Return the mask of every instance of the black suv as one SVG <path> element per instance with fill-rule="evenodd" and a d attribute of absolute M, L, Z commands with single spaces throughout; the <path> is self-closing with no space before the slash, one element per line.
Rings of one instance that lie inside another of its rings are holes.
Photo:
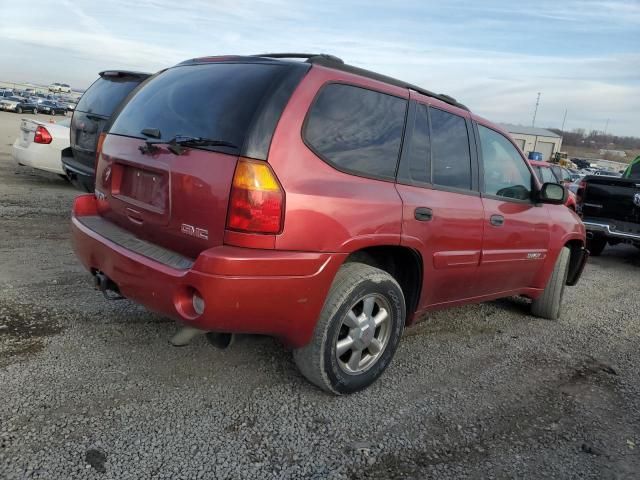
<path fill-rule="evenodd" d="M 99 77 L 82 96 L 76 107 L 71 121 L 70 138 L 71 148 L 73 153 L 73 157 L 63 157 L 63 169 L 71 181 L 76 187 L 89 192 L 94 191 L 96 150 L 100 135 L 105 129 L 113 113 L 134 89 L 151 75 L 147 73 L 109 70 L 101 72 Z"/>

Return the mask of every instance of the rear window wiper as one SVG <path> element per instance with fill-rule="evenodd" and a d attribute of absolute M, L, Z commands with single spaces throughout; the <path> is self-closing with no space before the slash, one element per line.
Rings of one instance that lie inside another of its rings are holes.
<path fill-rule="evenodd" d="M 232 143 L 226 141 L 210 139 L 203 137 L 197 137 L 185 135 L 176 135 L 170 140 L 154 140 L 156 141 L 145 140 L 146 148 L 141 146 L 140 149 L 143 153 L 150 152 L 154 148 L 153 145 L 166 144 L 168 149 L 173 153 L 180 156 L 186 150 L 182 147 L 201 147 L 205 146 L 218 147 L 226 147 L 238 150 L 240 148 Z"/>

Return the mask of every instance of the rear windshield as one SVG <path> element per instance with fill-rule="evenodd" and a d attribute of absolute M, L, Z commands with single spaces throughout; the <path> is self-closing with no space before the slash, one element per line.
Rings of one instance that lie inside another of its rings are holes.
<path fill-rule="evenodd" d="M 140 132 L 144 129 L 158 129 L 161 135 L 160 140 L 168 141 L 178 135 L 198 137 L 228 142 L 241 149 L 250 125 L 265 96 L 287 70 L 280 65 L 213 63 L 214 64 L 178 66 L 165 71 L 149 81 L 125 106 L 114 121 L 109 133 L 139 138 L 145 138 Z"/>
<path fill-rule="evenodd" d="M 108 78 L 100 78 L 90 86 L 88 90 L 83 95 L 77 105 L 76 110 L 87 113 L 91 113 L 105 117 L 109 117 L 130 92 L 141 83 L 144 79 L 138 77 Z"/>

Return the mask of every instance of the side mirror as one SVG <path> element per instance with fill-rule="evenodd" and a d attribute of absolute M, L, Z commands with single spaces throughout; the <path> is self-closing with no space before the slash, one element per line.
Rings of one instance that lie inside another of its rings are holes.
<path fill-rule="evenodd" d="M 538 199 L 541 203 L 556 204 L 564 204 L 566 201 L 567 194 L 566 190 L 561 184 L 548 182 L 543 184 L 538 194 Z"/>

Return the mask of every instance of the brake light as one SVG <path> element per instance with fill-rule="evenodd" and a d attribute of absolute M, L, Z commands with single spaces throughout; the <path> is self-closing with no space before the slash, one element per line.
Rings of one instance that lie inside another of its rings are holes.
<path fill-rule="evenodd" d="M 274 173 L 266 162 L 240 159 L 236 167 L 232 184 L 227 222 L 227 228 L 250 233 L 275 234 L 280 232 L 282 223 L 284 199 L 284 193 Z"/>
<path fill-rule="evenodd" d="M 52 141 L 52 136 L 46 128 L 42 126 L 38 126 L 35 132 L 34 139 L 34 143 L 43 144 L 50 144 Z"/>
<path fill-rule="evenodd" d="M 103 145 L 106 135 L 105 133 L 101 133 L 98 138 L 98 140 L 96 150 L 95 166 L 97 171 L 97 166 L 101 153 Z"/>

